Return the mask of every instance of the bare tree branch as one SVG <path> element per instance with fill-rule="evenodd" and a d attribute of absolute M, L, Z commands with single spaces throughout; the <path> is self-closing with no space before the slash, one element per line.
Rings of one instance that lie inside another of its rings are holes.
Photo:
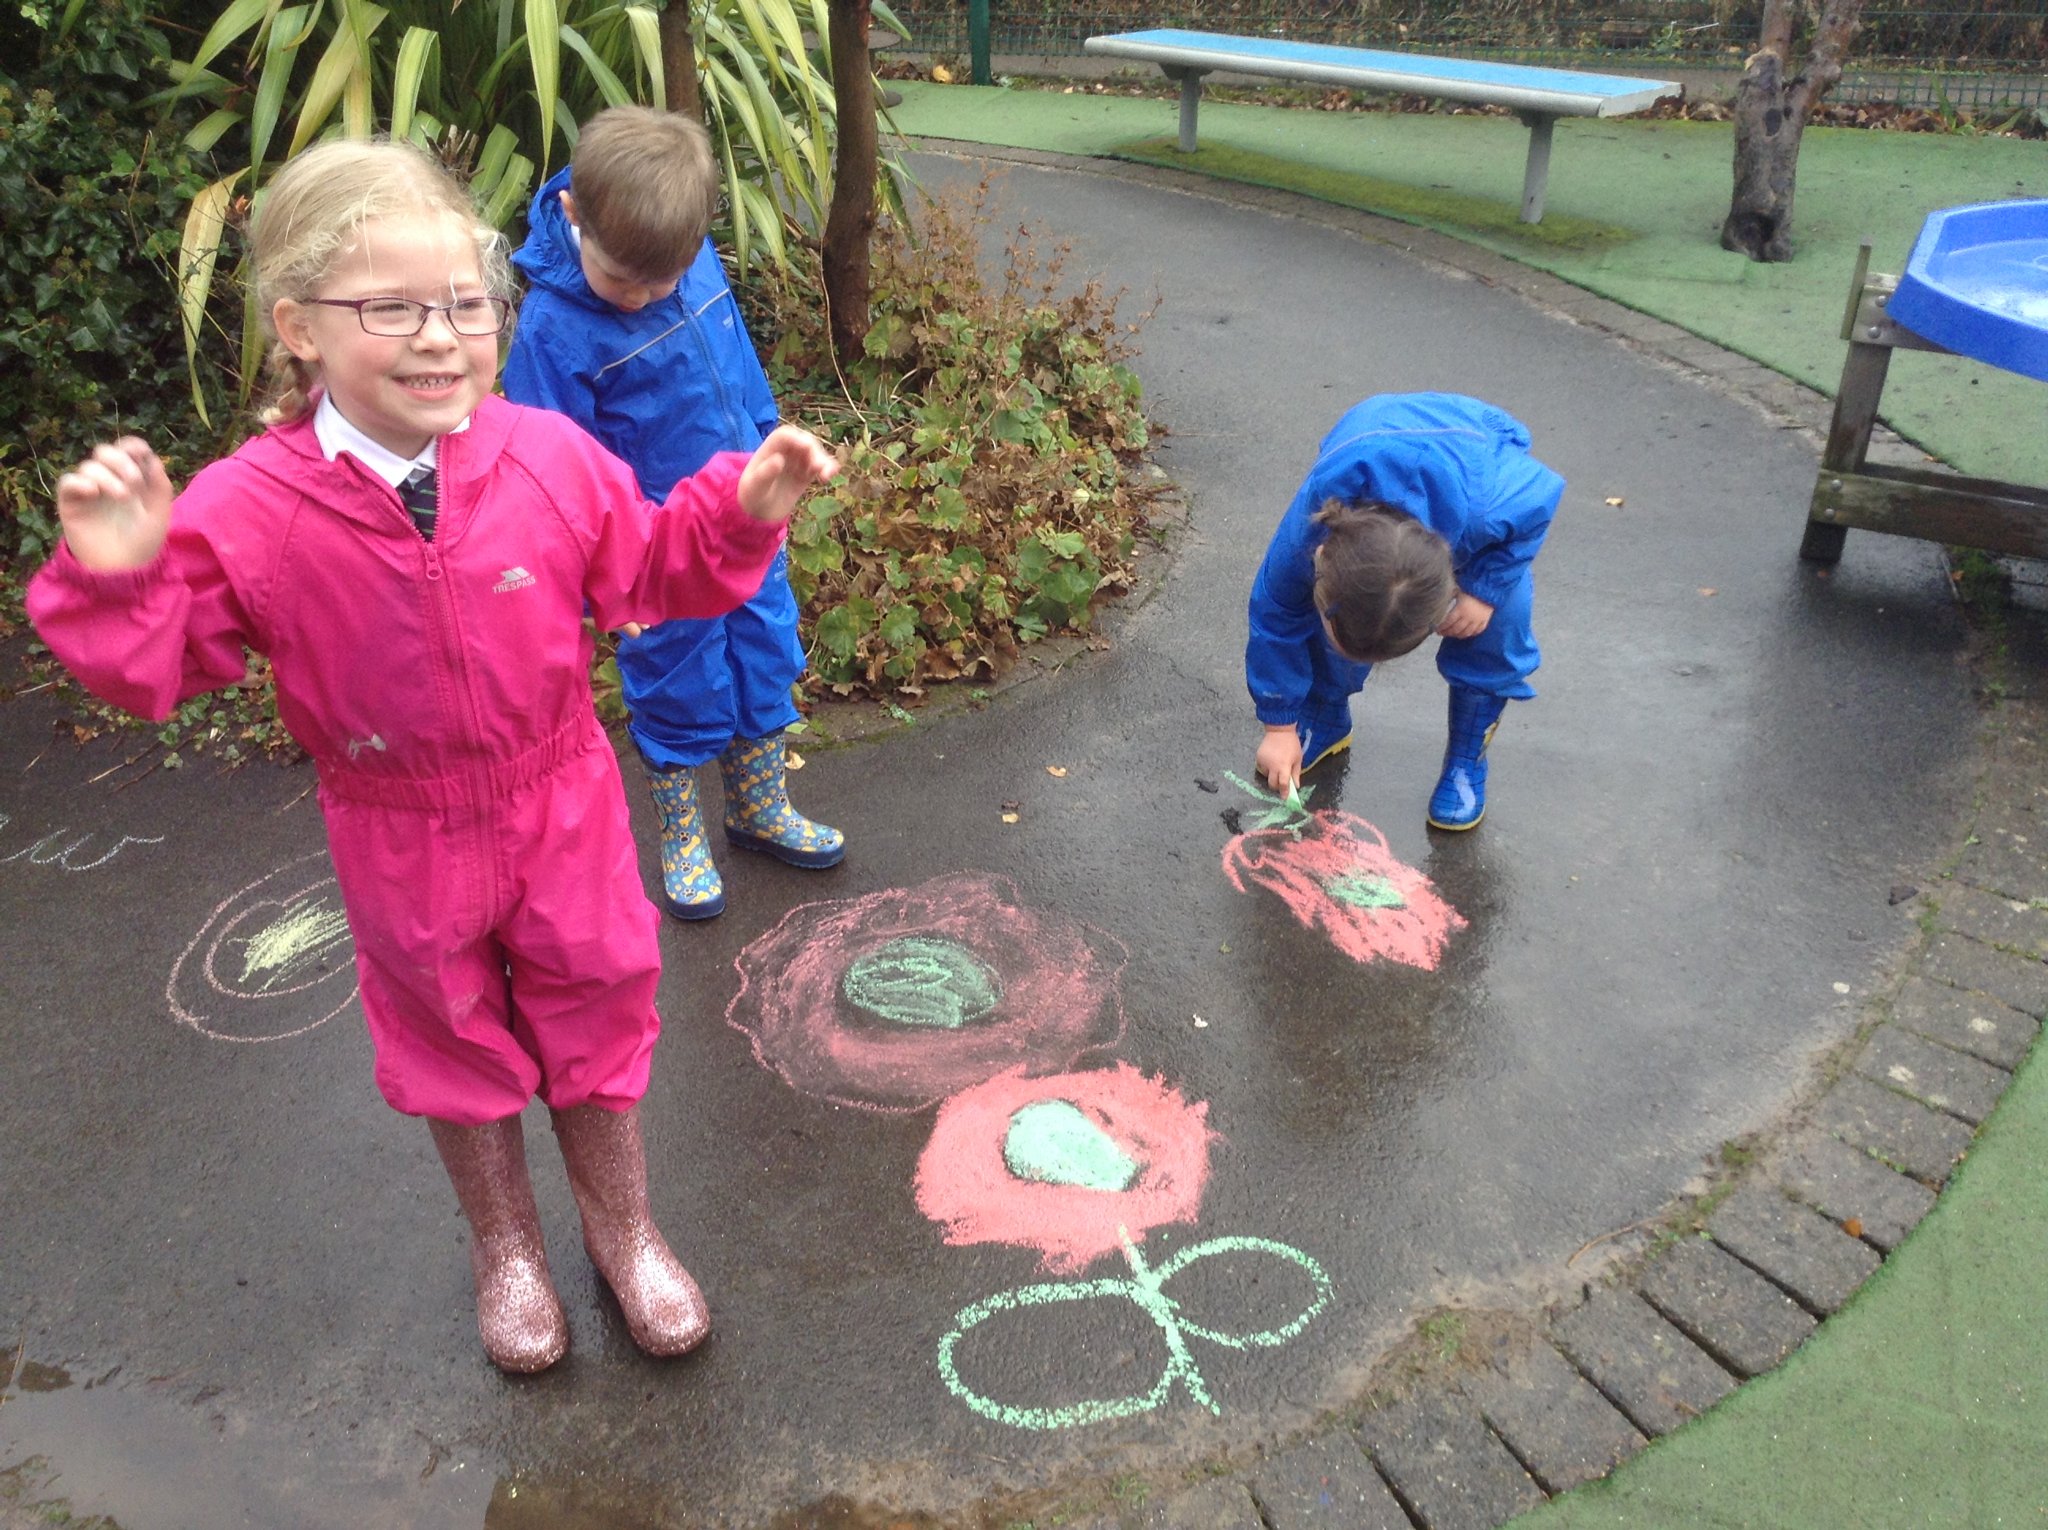
<path fill-rule="evenodd" d="M 875 197 L 878 159 L 877 101 L 869 41 L 872 14 L 869 0 L 829 0 L 829 34 L 833 83 L 838 108 L 834 184 L 824 232 L 822 255 L 824 283 L 833 349 L 843 371 L 859 357 L 870 325 L 871 239 L 876 217 Z"/>
<path fill-rule="evenodd" d="M 702 119 L 702 108 L 691 15 L 691 0 L 671 0 L 660 14 L 659 32 L 664 78 L 665 104 L 668 110 Z"/>

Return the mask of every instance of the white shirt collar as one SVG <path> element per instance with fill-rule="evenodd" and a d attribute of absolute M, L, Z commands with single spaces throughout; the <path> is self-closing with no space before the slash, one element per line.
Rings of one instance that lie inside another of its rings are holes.
<path fill-rule="evenodd" d="M 402 458 L 368 436 L 346 419 L 332 401 L 331 395 L 322 389 L 313 422 L 317 440 L 326 459 L 332 462 L 343 450 L 355 456 L 363 466 L 396 488 L 418 467 L 435 468 L 437 461 L 438 438 L 430 439 L 425 448 L 415 459 Z M 454 429 L 458 432 L 468 428 L 470 422 L 466 419 Z"/>

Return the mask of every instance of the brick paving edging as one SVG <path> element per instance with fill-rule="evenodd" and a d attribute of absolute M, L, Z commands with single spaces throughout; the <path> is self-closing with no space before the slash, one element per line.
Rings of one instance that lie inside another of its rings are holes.
<path fill-rule="evenodd" d="M 1930 1208 L 2048 1017 L 2048 758 L 2035 742 L 2048 735 L 2048 701 L 2024 696 L 2002 702 L 1982 766 L 1980 805 L 1953 860 L 1914 901 L 1926 930 L 1903 970 L 1872 1007 L 1880 1016 L 1844 1052 L 1845 1067 L 1793 1131 L 1762 1154 L 1707 1213 L 1701 1234 L 1674 1242 L 1617 1282 L 1546 1315 L 1536 1336 L 1498 1352 L 1477 1373 L 1436 1380 L 1241 1472 L 1071 1524 L 1082 1530 L 1490 1530 L 1554 1495 L 1596 1478 L 1782 1360 L 1844 1303 Z M 1825 396 L 1671 325 L 1442 234 L 1260 188 L 1229 186 L 1186 173 L 1067 156 L 925 140 L 933 148 L 1145 181 L 1326 223 L 1498 287 L 1672 364 L 1821 442 L 1832 407 Z M 1925 461 L 1918 450 L 1881 427 L 1872 442 L 1872 460 Z"/>

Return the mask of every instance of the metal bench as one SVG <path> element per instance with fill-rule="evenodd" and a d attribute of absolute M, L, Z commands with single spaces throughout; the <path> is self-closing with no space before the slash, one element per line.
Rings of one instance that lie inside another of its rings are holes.
<path fill-rule="evenodd" d="M 1188 153 L 1196 148 L 1196 119 L 1204 75 L 1217 71 L 1432 97 L 1512 108 L 1530 130 L 1520 219 L 1528 224 L 1541 221 L 1553 125 L 1559 116 L 1619 116 L 1642 110 L 1662 99 L 1683 94 L 1679 83 L 1633 77 L 1173 29 L 1156 29 L 1090 37 L 1083 44 L 1087 53 L 1153 63 L 1180 85 L 1179 149 Z"/>

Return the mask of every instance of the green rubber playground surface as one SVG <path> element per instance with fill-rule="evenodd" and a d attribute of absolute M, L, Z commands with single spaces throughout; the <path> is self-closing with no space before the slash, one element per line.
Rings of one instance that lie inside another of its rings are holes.
<path fill-rule="evenodd" d="M 907 134 L 1075 154 L 1142 159 L 1354 205 L 1454 234 L 1680 326 L 1832 395 L 1842 366 L 1841 317 L 1860 239 L 1872 239 L 1874 269 L 1900 271 L 1927 210 L 1977 201 L 2048 194 L 2048 144 L 1981 137 L 1809 129 L 1801 157 L 1793 262 L 1760 266 L 1717 246 L 1731 182 L 1732 131 L 1726 124 L 1568 120 L 1557 123 L 1544 228 L 1533 233 L 1515 223 L 1527 133 L 1513 119 L 1388 114 L 1346 115 L 1204 101 L 1197 156 L 1177 153 L 1173 101 L 899 82 L 905 101 L 893 116 Z M 1529 1530 L 1904 1530 L 1908 1527 L 2048 1526 L 2048 1147 L 2048 1063 L 2038 1053 L 2023 1069 L 1930 1215 L 1818 1336 L 1781 1366 L 1597 1482 L 1515 1521 Z M 1937 458 L 1975 475 L 2048 485 L 2048 385 L 1969 362 L 1898 351 L 1885 397 L 1887 422 Z"/>
<path fill-rule="evenodd" d="M 1187 157 L 1172 146 L 1178 111 L 1172 100 L 892 81 L 906 99 L 891 115 L 904 133 L 1074 154 L 1131 158 L 1299 192 L 1448 232 L 1672 323 L 1832 395 L 1845 357 L 1839 329 L 1860 239 L 1872 239 L 1874 270 L 1901 271 L 1926 212 L 1936 208 L 2011 197 L 2048 197 L 2048 144 L 2010 138 L 1809 128 L 1804 139 L 1797 190 L 1794 261 L 1764 266 L 1718 247 L 1732 180 L 1732 130 L 1728 124 L 1567 118 L 1556 123 L 1544 222 L 1532 231 L 1516 223 L 1528 133 L 1512 117 L 1331 113 L 1214 101 L 1201 104 L 1198 153 Z M 1891 427 L 1952 467 L 1977 476 L 2048 485 L 2048 384 L 1954 358 L 1895 352 L 1882 412 Z"/>
<path fill-rule="evenodd" d="M 2022 1527 L 2048 1524 L 2048 1312 L 2043 1311 L 2043 1261 L 2048 1251 L 2048 1059 L 2038 1050 L 2017 1075 L 1967 1158 L 1924 1221 L 1819 1333 L 1777 1369 L 1742 1386 L 1702 1418 L 1648 1447 L 1605 1480 L 1573 1491 L 1514 1522 L 1518 1530 L 1792 1530 Z"/>

